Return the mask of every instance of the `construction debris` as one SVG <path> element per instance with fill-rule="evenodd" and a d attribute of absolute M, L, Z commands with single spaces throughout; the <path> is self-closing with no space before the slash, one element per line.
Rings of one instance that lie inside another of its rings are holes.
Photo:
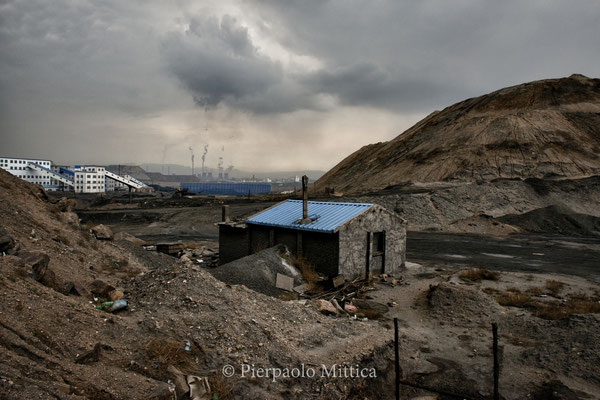
<path fill-rule="evenodd" d="M 338 288 L 344 284 L 345 283 L 345 279 L 343 275 L 338 275 L 332 279 L 332 281 L 334 288 Z"/>
<path fill-rule="evenodd" d="M 293 291 L 294 285 L 294 279 L 288 276 L 278 273 L 277 272 L 276 281 L 276 287 L 287 291 Z"/>
<path fill-rule="evenodd" d="M 323 314 L 328 315 L 335 315 L 337 314 L 337 310 L 335 306 L 329 301 L 325 300 L 315 300 L 313 303 L 318 310 Z"/>

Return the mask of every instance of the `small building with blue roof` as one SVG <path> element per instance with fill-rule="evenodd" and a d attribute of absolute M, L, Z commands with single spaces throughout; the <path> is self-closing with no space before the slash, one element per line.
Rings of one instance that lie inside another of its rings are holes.
<path fill-rule="evenodd" d="M 223 264 L 260 251 L 276 245 L 283 244 L 297 257 L 302 257 L 320 273 L 331 276 L 342 274 L 347 279 L 351 279 L 384 273 L 392 274 L 400 272 L 405 262 L 406 238 L 406 221 L 396 214 L 378 205 L 369 203 L 327 202 L 316 201 L 286 200 L 262 211 L 238 223 L 222 222 L 219 226 L 219 243 L 220 263 Z"/>

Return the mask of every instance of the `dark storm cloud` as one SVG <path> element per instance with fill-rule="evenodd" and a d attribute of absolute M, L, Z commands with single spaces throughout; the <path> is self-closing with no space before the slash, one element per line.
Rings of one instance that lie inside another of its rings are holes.
<path fill-rule="evenodd" d="M 338 65 L 331 61 L 332 67 L 303 72 L 288 73 L 281 64 L 261 52 L 253 43 L 246 28 L 233 17 L 226 15 L 222 19 L 197 17 L 190 20 L 189 28 L 183 32 L 172 32 L 164 39 L 162 48 L 171 71 L 191 94 L 198 105 L 204 107 L 212 107 L 223 104 L 255 113 L 282 113 L 305 109 L 317 110 L 325 108 L 317 101 L 318 96 L 331 96 L 344 105 L 381 107 L 385 108 L 403 106 L 407 111 L 422 106 L 422 99 L 429 99 L 441 90 L 448 89 L 448 85 L 436 85 L 436 81 L 425 81 L 397 70 L 392 66 L 381 67 L 373 62 L 361 61 L 352 65 Z"/>
<path fill-rule="evenodd" d="M 596 1 L 510 0 L 499 2 L 468 0 L 399 1 L 395 0 L 219 0 L 166 2 L 161 0 L 77 0 L 0 0 L 0 130 L 3 153 L 92 162 L 131 160 L 160 161 L 164 158 L 188 158 L 188 146 L 199 148 L 206 143 L 238 137 L 239 157 L 254 166 L 252 155 L 295 168 L 311 159 L 317 168 L 325 168 L 365 143 L 394 137 L 424 115 L 460 100 L 511 85 L 538 79 L 566 76 L 576 72 L 595 77 L 600 75 L 599 31 L 600 9 Z M 304 147 L 307 153 L 290 155 L 281 149 Z M 323 154 L 314 151 L 315 146 L 325 149 Z"/>
<path fill-rule="evenodd" d="M 427 81 L 417 77 L 411 77 L 404 73 L 404 79 L 397 78 L 403 75 L 402 72 L 386 70 L 375 64 L 367 62 L 360 62 L 353 65 L 334 68 L 330 70 L 321 70 L 305 76 L 302 80 L 312 91 L 326 93 L 336 97 L 342 105 L 363 106 L 369 106 L 385 108 L 401 108 L 406 111 L 418 109 L 434 99 L 442 91 L 450 89 L 450 85 L 434 81 Z"/>
<path fill-rule="evenodd" d="M 277 113 L 293 111 L 297 109 L 315 109 L 316 106 L 309 101 L 310 95 L 294 81 L 292 76 L 286 73 L 280 63 L 261 52 L 253 43 L 248 33 L 248 29 L 231 16 L 225 15 L 220 19 L 213 17 L 195 17 L 190 20 L 188 29 L 183 32 L 170 32 L 163 41 L 162 49 L 170 70 L 192 94 L 195 102 L 200 106 L 209 108 L 224 103 L 232 107 L 257 113 Z"/>
<path fill-rule="evenodd" d="M 237 101 L 252 96 L 256 97 L 261 96 L 272 86 L 281 83 L 283 73 L 280 65 L 266 57 L 259 54 L 249 38 L 246 28 L 238 25 L 233 17 L 225 16 L 220 20 L 214 17 L 205 19 L 195 18 L 190 21 L 189 29 L 183 33 L 171 33 L 164 42 L 163 49 L 172 71 L 193 94 L 196 102 L 203 106 L 214 106 L 228 98 Z"/>
<path fill-rule="evenodd" d="M 210 105 L 222 103 L 254 112 L 285 112 L 300 109 L 322 109 L 316 102 L 322 96 L 329 96 L 342 105 L 367 106 L 399 111 L 426 111 L 505 86 L 530 80 L 570 75 L 573 71 L 598 75 L 597 56 L 591 51 L 598 39 L 600 9 L 588 0 L 567 6 L 557 1 L 512 1 L 497 3 L 470 1 L 429 1 L 421 2 L 379 1 L 375 3 L 347 0 L 324 1 L 251 1 L 251 9 L 259 14 L 263 35 L 272 36 L 294 54 L 311 56 L 320 61 L 320 68 L 292 74 L 263 54 L 253 45 L 241 23 L 228 19 L 189 32 L 187 37 L 179 37 L 175 47 L 179 52 L 168 53 L 173 71 L 196 98 Z M 206 45 L 215 41 L 221 45 L 217 48 Z"/>

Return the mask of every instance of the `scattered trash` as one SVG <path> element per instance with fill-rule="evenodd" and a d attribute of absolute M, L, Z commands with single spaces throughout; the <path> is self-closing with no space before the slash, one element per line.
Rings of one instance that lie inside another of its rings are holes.
<path fill-rule="evenodd" d="M 113 305 L 115 303 L 112 301 L 106 301 L 108 302 L 104 302 L 97 306 L 95 307 L 99 310 L 101 310 L 105 308 Z"/>
<path fill-rule="evenodd" d="M 114 313 L 118 311 L 122 310 L 128 307 L 128 303 L 126 299 L 121 299 L 114 301 L 110 310 L 111 313 Z"/>
<path fill-rule="evenodd" d="M 191 375 L 186 376 L 187 383 L 189 387 L 189 396 L 190 400 L 210 400 L 215 399 L 215 395 L 211 396 L 211 390 L 209 382 L 206 377 L 202 377 Z"/>
<path fill-rule="evenodd" d="M 330 302 L 334 305 L 335 308 L 338 312 L 343 314 L 344 312 L 344 311 L 339 304 L 335 298 Z"/>
<path fill-rule="evenodd" d="M 105 309 L 108 311 L 112 313 L 122 310 L 128 307 L 128 303 L 126 299 L 121 299 L 114 301 L 110 301 L 104 302 L 97 306 L 95 307 L 99 310 L 103 310 Z"/>
<path fill-rule="evenodd" d="M 191 345 L 189 340 L 187 340 L 185 345 L 184 348 L 185 351 L 190 351 L 191 349 Z"/>
<path fill-rule="evenodd" d="M 355 314 L 357 311 L 357 307 L 350 303 L 346 303 L 344 306 L 344 310 L 348 313 L 351 314 Z"/>

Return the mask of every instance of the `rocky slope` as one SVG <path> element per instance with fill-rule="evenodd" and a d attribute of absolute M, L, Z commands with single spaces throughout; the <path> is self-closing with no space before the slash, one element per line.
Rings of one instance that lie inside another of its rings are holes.
<path fill-rule="evenodd" d="M 467 181 L 490 180 L 496 178 L 508 178 L 579 177 L 600 174 L 600 79 L 591 79 L 581 75 L 573 75 L 567 78 L 536 81 L 502 89 L 492 93 L 460 102 L 430 115 L 391 141 L 368 145 L 350 155 L 317 181 L 316 185 L 319 190 L 333 189 L 337 192 L 350 193 L 368 192 L 407 182 Z"/>

